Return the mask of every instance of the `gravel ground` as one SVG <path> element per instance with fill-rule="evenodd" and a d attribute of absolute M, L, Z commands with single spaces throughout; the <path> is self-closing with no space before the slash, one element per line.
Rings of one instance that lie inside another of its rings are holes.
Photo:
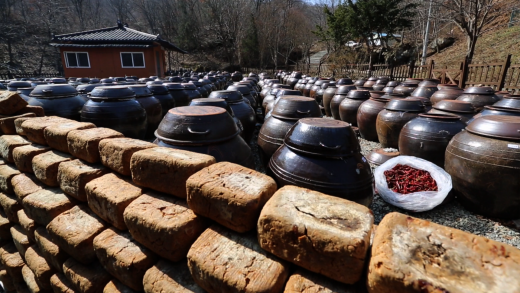
<path fill-rule="evenodd" d="M 431 221 L 435 223 L 451 227 L 489 238 L 498 241 L 520 248 L 520 225 L 516 226 L 513 221 L 508 221 L 492 219 L 472 213 L 461 206 L 456 200 L 443 204 L 428 212 L 416 213 L 410 212 L 393 206 L 387 203 L 377 194 L 375 194 L 373 203 L 370 207 L 374 213 L 375 219 L 375 223 L 379 224 L 383 217 L 390 212 L 398 212 L 419 218 Z M 258 151 L 257 138 L 258 133 L 262 125 L 258 123 L 253 138 L 249 143 L 253 153 L 257 171 L 265 173 L 265 167 L 261 162 L 260 156 Z M 369 141 L 359 138 L 361 149 L 361 153 L 365 156 L 374 149 L 381 148 L 379 143 Z"/>

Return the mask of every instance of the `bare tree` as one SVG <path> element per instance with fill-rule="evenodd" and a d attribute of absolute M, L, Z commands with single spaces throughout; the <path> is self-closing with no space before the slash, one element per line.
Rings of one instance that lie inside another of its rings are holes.
<path fill-rule="evenodd" d="M 446 20 L 453 22 L 467 38 L 466 60 L 471 61 L 473 58 L 477 41 L 480 36 L 491 28 L 490 24 L 491 24 L 504 12 L 507 2 L 503 0 L 436 0 L 444 11 Z"/>

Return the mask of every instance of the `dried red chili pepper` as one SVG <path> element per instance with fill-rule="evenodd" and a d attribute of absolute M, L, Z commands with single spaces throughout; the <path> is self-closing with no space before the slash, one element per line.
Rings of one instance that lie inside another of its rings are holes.
<path fill-rule="evenodd" d="M 384 172 L 388 186 L 392 191 L 403 194 L 407 194 L 416 192 L 427 191 L 437 191 L 438 187 L 436 181 L 433 179 L 428 171 L 418 169 L 405 165 L 398 164 L 393 168 Z"/>

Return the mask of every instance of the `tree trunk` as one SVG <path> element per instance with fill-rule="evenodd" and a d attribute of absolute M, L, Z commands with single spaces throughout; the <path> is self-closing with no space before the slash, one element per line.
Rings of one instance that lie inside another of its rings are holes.
<path fill-rule="evenodd" d="M 41 77 L 42 74 L 42 70 L 44 57 L 45 56 L 46 46 L 43 46 L 41 55 L 40 59 L 39 70 L 38 68 L 38 73 Z"/>
<path fill-rule="evenodd" d="M 468 36 L 467 39 L 468 42 L 467 47 L 467 51 L 466 58 L 471 64 L 473 58 L 477 40 L 478 38 L 478 36 Z"/>

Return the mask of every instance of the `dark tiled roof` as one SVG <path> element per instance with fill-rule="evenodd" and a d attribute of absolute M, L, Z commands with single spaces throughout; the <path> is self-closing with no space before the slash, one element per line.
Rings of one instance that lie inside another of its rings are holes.
<path fill-rule="evenodd" d="M 62 46 L 66 44 L 70 47 L 74 44 L 77 46 L 82 45 L 95 45 L 102 48 L 101 44 L 107 47 L 114 47 L 119 44 L 120 47 L 123 44 L 128 45 L 132 44 L 136 45 L 141 44 L 152 44 L 156 42 L 168 49 L 183 53 L 187 53 L 173 44 L 163 39 L 158 35 L 154 35 L 138 31 L 118 23 L 118 26 L 93 30 L 74 33 L 58 35 L 53 36 L 54 46 Z"/>
<path fill-rule="evenodd" d="M 79 47 L 84 48 L 105 47 L 126 47 L 143 48 L 147 48 L 152 47 L 152 45 L 144 44 L 85 44 L 65 43 L 50 43 L 51 46 L 56 47 Z"/>

